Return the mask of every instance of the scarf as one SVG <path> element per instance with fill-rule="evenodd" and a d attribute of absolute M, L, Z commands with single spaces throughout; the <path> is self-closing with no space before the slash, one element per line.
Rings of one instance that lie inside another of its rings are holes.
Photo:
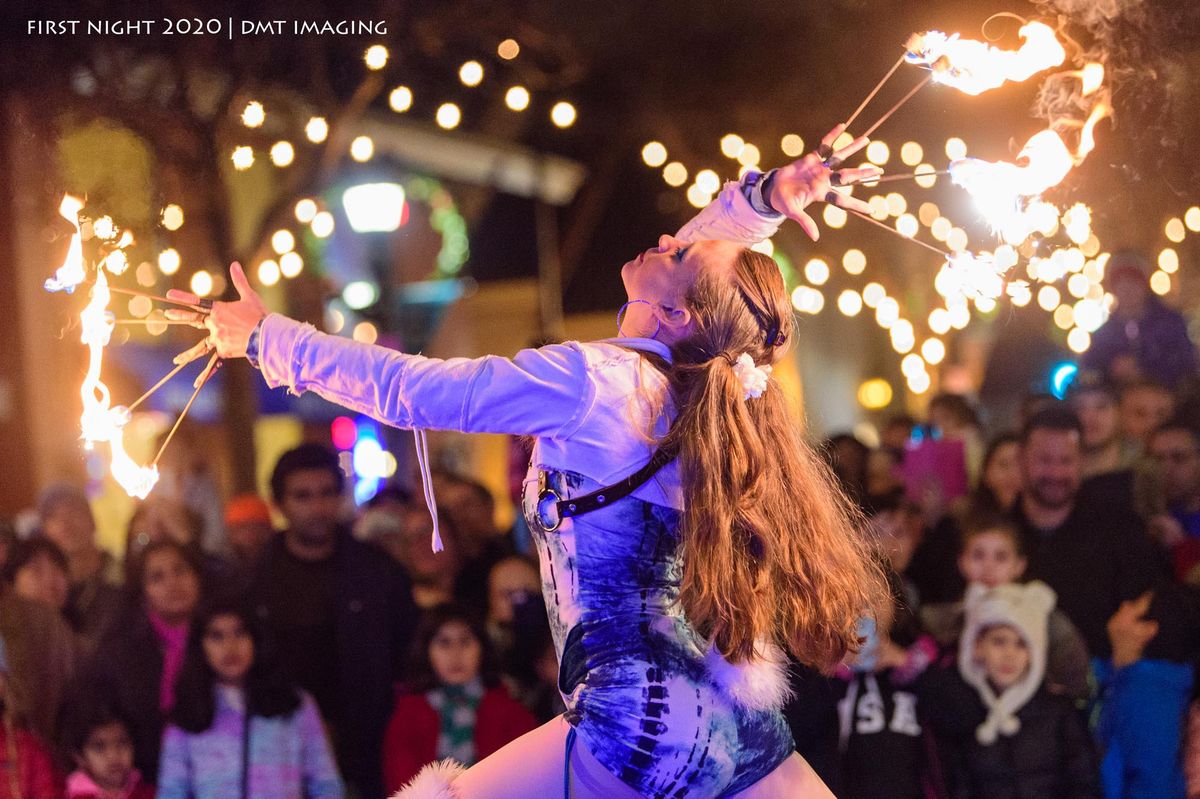
<path fill-rule="evenodd" d="M 159 710 L 164 713 L 172 709 L 174 705 L 175 682 L 183 663 L 189 627 L 188 623 L 177 625 L 171 625 L 156 614 L 147 609 L 147 614 L 161 646 L 163 658 L 163 669 L 161 677 L 159 699 Z"/>
<path fill-rule="evenodd" d="M 437 759 L 451 758 L 469 767 L 476 762 L 474 735 L 477 709 L 484 693 L 481 679 L 477 677 L 464 685 L 441 685 L 425 694 L 427 700 L 440 717 L 440 731 L 437 747 Z"/>

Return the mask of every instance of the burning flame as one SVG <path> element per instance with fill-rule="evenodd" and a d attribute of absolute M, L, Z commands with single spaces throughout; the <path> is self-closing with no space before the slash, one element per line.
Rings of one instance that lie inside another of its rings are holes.
<path fill-rule="evenodd" d="M 934 82 L 950 86 L 971 95 L 977 95 L 1000 86 L 1009 81 L 1022 82 L 1040 71 L 1063 64 L 1067 54 L 1049 26 L 1039 22 L 1030 22 L 1020 28 L 1019 34 L 1023 41 L 1021 47 L 1014 51 L 1000 49 L 979 41 L 962 39 L 956 34 L 948 35 L 937 30 L 913 35 L 906 44 L 908 63 L 926 65 L 932 70 Z"/>
<path fill-rule="evenodd" d="M 123 429 L 130 419 L 129 410 L 123 406 L 111 407 L 110 391 L 100 378 L 104 348 L 109 344 L 115 326 L 112 313 L 108 309 L 111 296 L 104 266 L 96 269 L 96 276 L 91 298 L 81 314 L 82 341 L 89 349 L 88 368 L 80 390 L 83 407 L 81 418 L 82 439 L 90 446 L 103 442 L 109 443 L 111 454 L 111 471 L 114 478 L 129 495 L 144 499 L 156 484 L 159 476 L 157 466 L 142 467 L 133 461 L 124 448 Z M 44 287 L 49 291 L 73 291 L 86 276 L 82 250 L 81 233 L 77 216 L 83 205 L 78 199 L 67 195 L 60 206 L 60 213 L 72 223 L 75 228 L 66 259 L 53 278 L 47 280 Z"/>
<path fill-rule="evenodd" d="M 77 285 L 84 280 L 85 276 L 81 234 L 77 213 L 83 208 L 83 201 L 69 194 L 64 196 L 59 208 L 59 214 L 72 224 L 74 230 L 66 258 L 62 266 L 56 271 L 55 275 L 44 282 L 44 289 L 50 292 L 66 291 L 72 293 Z"/>
<path fill-rule="evenodd" d="M 1061 182 L 1075 164 L 1075 160 L 1060 136 L 1052 130 L 1044 130 L 1031 137 L 1017 157 L 1018 163 L 992 162 L 968 158 L 950 163 L 951 180 L 971 194 L 989 225 L 1011 244 L 1021 244 L 1033 231 L 1041 229 L 1045 203 L 1035 202 L 1041 194 Z M 1051 206 L 1050 210 L 1057 223 L 1057 211 Z"/>

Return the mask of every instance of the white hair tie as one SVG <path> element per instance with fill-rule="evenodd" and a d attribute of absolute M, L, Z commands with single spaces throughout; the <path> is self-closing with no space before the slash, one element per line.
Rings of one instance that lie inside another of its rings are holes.
<path fill-rule="evenodd" d="M 744 400 L 760 397 L 767 387 L 772 369 L 771 365 L 757 366 L 749 353 L 742 353 L 732 365 L 733 371 L 738 378 L 744 391 Z"/>

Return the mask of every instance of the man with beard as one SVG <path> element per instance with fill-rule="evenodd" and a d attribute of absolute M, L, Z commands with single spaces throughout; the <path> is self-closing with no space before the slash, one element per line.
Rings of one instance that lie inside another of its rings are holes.
<path fill-rule="evenodd" d="M 281 455 L 271 479 L 273 499 L 289 526 L 265 546 L 250 590 L 257 612 L 272 633 L 288 676 L 313 696 L 328 727 L 342 775 L 359 797 L 382 797 L 381 740 L 392 709 L 394 685 L 406 656 L 416 615 L 408 582 L 401 569 L 385 553 L 354 539 L 341 521 L 343 477 L 335 454 L 318 444 L 304 444 Z"/>
<path fill-rule="evenodd" d="M 1141 521 L 1128 503 L 1100 502 L 1081 494 L 1082 472 L 1082 432 L 1077 418 L 1064 407 L 1050 407 L 1033 415 L 1022 430 L 1021 461 L 1023 487 L 1013 512 L 1023 534 L 1028 561 L 1026 579 L 1039 579 L 1051 586 L 1058 596 L 1058 606 L 1078 627 L 1093 657 L 1107 658 L 1111 650 L 1105 626 L 1124 600 L 1130 600 L 1153 588 L 1164 574 Z"/>

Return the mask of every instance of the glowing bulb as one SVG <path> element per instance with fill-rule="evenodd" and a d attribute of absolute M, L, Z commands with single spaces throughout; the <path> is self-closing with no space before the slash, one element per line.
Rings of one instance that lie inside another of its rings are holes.
<path fill-rule="evenodd" d="M 678 187 L 683 185 L 687 180 L 688 176 L 688 172 L 685 166 L 681 163 L 677 161 L 673 161 L 665 166 L 663 172 L 664 181 L 669 185 L 673 187 Z"/>
<path fill-rule="evenodd" d="M 804 150 L 804 141 L 798 134 L 786 134 L 781 141 L 781 149 L 786 156 L 796 158 L 803 154 Z"/>
<path fill-rule="evenodd" d="M 899 320 L 899 315 L 900 311 L 898 302 L 893 297 L 883 297 L 878 302 L 876 306 L 876 320 L 879 325 L 885 329 L 889 328 Z"/>
<path fill-rule="evenodd" d="M 878 221 L 882 221 L 887 219 L 889 215 L 888 204 L 885 197 L 878 195 L 874 195 L 868 199 L 869 212 L 872 218 Z"/>
<path fill-rule="evenodd" d="M 761 153 L 758 147 L 747 142 L 742 149 L 737 159 L 740 164 L 747 167 L 752 167 L 757 166 L 761 159 Z"/>
<path fill-rule="evenodd" d="M 1091 287 L 1091 283 L 1085 275 L 1081 274 L 1074 274 L 1067 280 L 1067 290 L 1070 295 L 1078 299 L 1086 297 Z"/>
<path fill-rule="evenodd" d="M 822 285 L 827 282 L 830 276 L 830 268 L 827 262 L 820 258 L 813 258 L 806 263 L 804 267 L 804 272 L 806 280 L 814 285 Z"/>
<path fill-rule="evenodd" d="M 848 274 L 855 275 L 859 275 L 865 270 L 866 264 L 866 256 L 861 250 L 853 248 L 845 252 L 842 261 L 843 267 Z"/>
<path fill-rule="evenodd" d="M 937 308 L 930 312 L 928 319 L 930 329 L 935 333 L 939 335 L 945 335 L 951 328 L 950 312 L 944 308 Z"/>
<path fill-rule="evenodd" d="M 839 311 L 844 315 L 850 317 L 856 316 L 861 312 L 863 305 L 862 297 L 858 292 L 848 289 L 840 293 L 838 299 L 837 303 Z"/>
<path fill-rule="evenodd" d="M 690 186 L 686 194 L 688 200 L 690 204 L 697 208 L 702 208 L 708 205 L 712 198 L 712 193 L 705 191 L 704 188 L 697 183 Z"/>
<path fill-rule="evenodd" d="M 520 47 L 518 43 L 513 39 L 509 38 L 501 41 L 497 48 L 497 53 L 502 59 L 509 60 L 513 60 L 519 55 Z"/>
<path fill-rule="evenodd" d="M 378 338 L 378 331 L 373 323 L 365 321 L 356 325 L 353 330 L 352 336 L 355 341 L 368 344 L 374 344 Z"/>
<path fill-rule="evenodd" d="M 914 173 L 917 177 L 913 178 L 916 185 L 922 188 L 931 188 L 937 183 L 937 171 L 931 164 L 923 163 L 914 168 Z"/>
<path fill-rule="evenodd" d="M 265 108 L 260 102 L 252 101 L 247 104 L 242 113 L 241 118 L 243 124 L 249 128 L 256 128 L 261 126 L 265 120 Z"/>
<path fill-rule="evenodd" d="M 953 251 L 961 251 L 966 249 L 969 242 L 966 232 L 962 228 L 953 227 L 946 239 L 947 246 Z"/>
<path fill-rule="evenodd" d="M 184 224 L 184 216 L 182 208 L 176 204 L 170 204 L 163 209 L 162 216 L 162 223 L 165 228 L 170 231 L 178 230 Z"/>
<path fill-rule="evenodd" d="M 406 112 L 411 109 L 413 101 L 413 93 L 409 87 L 401 85 L 393 89 L 389 95 L 389 106 L 394 112 L 401 113 Z"/>
<path fill-rule="evenodd" d="M 650 167 L 655 168 L 662 166 L 665 162 L 667 157 L 667 151 L 665 146 L 661 143 L 657 141 L 653 141 L 646 144 L 642 150 L 642 157 L 645 164 Z"/>
<path fill-rule="evenodd" d="M 356 161 L 360 162 L 365 162 L 371 159 L 374 154 L 374 144 L 372 139 L 368 136 L 357 136 L 351 143 L 350 148 L 351 157 Z"/>
<path fill-rule="evenodd" d="M 845 225 L 848 218 L 848 213 L 840 207 L 826 203 L 823 210 L 823 217 L 825 224 L 831 228 L 841 228 Z"/>
<path fill-rule="evenodd" d="M 1171 248 L 1164 248 L 1160 253 L 1157 260 L 1159 268 L 1164 272 L 1170 274 L 1178 271 L 1179 265 L 1179 260 L 1177 252 Z"/>
<path fill-rule="evenodd" d="M 525 87 L 518 85 L 509 88 L 506 93 L 505 98 L 505 103 L 510 110 L 517 111 L 523 111 L 529 106 L 530 100 L 530 93 Z"/>
<path fill-rule="evenodd" d="M 926 372 L 926 365 L 924 360 L 919 354 L 911 353 L 904 356 L 900 363 L 901 372 L 907 378 Z"/>
<path fill-rule="evenodd" d="M 947 140 L 945 147 L 946 156 L 952 161 L 961 159 L 966 157 L 967 151 L 967 146 L 961 138 L 953 137 Z"/>
<path fill-rule="evenodd" d="M 931 379 L 927 372 L 923 372 L 907 379 L 907 385 L 910 391 L 918 395 L 923 394 L 928 391 L 931 386 Z"/>
<path fill-rule="evenodd" d="M 287 229 L 280 229 L 273 234 L 271 240 L 272 247 L 278 255 L 293 250 L 295 246 L 295 239 L 293 234 Z"/>
<path fill-rule="evenodd" d="M 900 154 L 901 160 L 905 165 L 912 166 L 919 164 L 922 160 L 924 153 L 922 146 L 918 143 L 910 140 L 902 145 Z"/>
<path fill-rule="evenodd" d="M 389 51 L 385 46 L 376 44 L 369 47 L 364 54 L 364 61 L 368 69 L 375 71 L 381 70 L 387 63 L 389 56 Z"/>
<path fill-rule="evenodd" d="M 892 192 L 886 195 L 887 208 L 890 215 L 898 217 L 907 211 L 907 200 L 903 195 L 897 192 Z"/>
<path fill-rule="evenodd" d="M 1072 306 L 1064 304 L 1054 309 L 1053 316 L 1053 320 L 1056 326 L 1063 330 L 1069 330 L 1075 326 L 1074 310 Z"/>
<path fill-rule="evenodd" d="M 1200 207 L 1196 206 L 1192 206 L 1185 211 L 1184 220 L 1187 228 L 1194 232 L 1200 232 Z"/>
<path fill-rule="evenodd" d="M 886 289 L 880 284 L 876 282 L 871 282 L 864 287 L 862 293 L 864 304 L 869 308 L 878 308 L 879 303 L 886 298 Z"/>
<path fill-rule="evenodd" d="M 458 126 L 461 121 L 461 111 L 456 104 L 447 102 L 441 105 L 436 111 L 435 118 L 437 123 L 441 128 L 449 130 Z"/>
<path fill-rule="evenodd" d="M 180 269 L 181 263 L 181 258 L 179 253 L 173 248 L 168 248 L 160 252 L 157 260 L 160 271 L 165 275 L 174 275 Z"/>
<path fill-rule="evenodd" d="M 253 149 L 249 146 L 242 145 L 234 148 L 231 155 L 231 159 L 234 166 L 238 171 L 243 171 L 248 169 L 254 164 L 254 154 Z"/>
<path fill-rule="evenodd" d="M 885 380 L 881 378 L 873 378 L 863 382 L 857 392 L 857 399 L 862 406 L 869 410 L 878 410 L 884 408 L 892 402 L 893 392 L 891 385 Z"/>
<path fill-rule="evenodd" d="M 937 241 L 946 241 L 953 229 L 953 225 L 950 220 L 944 217 L 937 217 L 930 225 L 931 234 Z"/>
<path fill-rule="evenodd" d="M 300 274 L 303 268 L 303 261 L 301 257 L 298 253 L 292 251 L 282 254 L 279 260 L 279 266 L 281 274 L 287 278 L 293 278 Z"/>
<path fill-rule="evenodd" d="M 268 259 L 263 261 L 259 266 L 257 272 L 260 283 L 265 286 L 272 286 L 278 283 L 281 275 L 279 266 L 276 261 Z"/>
<path fill-rule="evenodd" d="M 470 60 L 462 64 L 459 70 L 459 79 L 466 87 L 474 87 L 480 84 L 484 76 L 484 68 L 478 61 Z"/>
<path fill-rule="evenodd" d="M 294 211 L 296 219 L 301 223 L 306 224 L 313 220 L 318 210 L 317 205 L 313 199 L 306 198 L 297 202 Z"/>
<path fill-rule="evenodd" d="M 708 194 L 715 194 L 720 187 L 720 179 L 715 171 L 708 169 L 704 169 L 697 173 L 695 177 L 695 185 L 699 187 Z"/>
<path fill-rule="evenodd" d="M 866 156 L 869 161 L 877 165 L 882 165 L 886 164 L 890 157 L 890 149 L 884 141 L 871 141 L 866 150 Z"/>
<path fill-rule="evenodd" d="M 722 137 L 720 141 L 720 148 L 724 156 L 733 159 L 737 159 L 741 154 L 745 146 L 745 142 L 742 137 L 736 134 L 730 133 Z"/>
<path fill-rule="evenodd" d="M 919 229 L 919 224 L 917 218 L 910 214 L 906 213 L 898 217 L 895 224 L 896 230 L 902 235 L 911 238 L 915 236 Z"/>
<path fill-rule="evenodd" d="M 1084 352 L 1090 347 L 1091 337 L 1087 331 L 1079 328 L 1074 328 L 1068 333 L 1067 342 L 1069 348 L 1075 353 L 1080 354 Z"/>
<path fill-rule="evenodd" d="M 1171 279 L 1169 274 L 1161 270 L 1157 270 L 1150 276 L 1150 286 L 1153 292 L 1163 297 L 1171 291 Z"/>
<path fill-rule="evenodd" d="M 939 338 L 929 338 L 922 343 L 921 350 L 921 354 L 925 361 L 932 365 L 938 364 L 945 358 L 946 350 L 944 343 Z"/>
<path fill-rule="evenodd" d="M 927 226 L 931 226 L 936 219 L 940 217 L 940 209 L 935 203 L 929 202 L 924 202 L 919 206 L 917 216 L 921 224 Z"/>
<path fill-rule="evenodd" d="M 565 101 L 560 101 L 553 106 L 551 110 L 551 120 L 558 128 L 566 128 L 572 126 L 576 120 L 577 116 L 576 108 L 570 103 Z"/>
<path fill-rule="evenodd" d="M 1165 224 L 1165 234 L 1168 240 L 1174 243 L 1178 243 L 1183 241 L 1186 234 L 1184 222 L 1177 217 L 1173 217 Z"/>
<path fill-rule="evenodd" d="M 191 292 L 201 297 L 206 297 L 213 291 L 213 279 L 211 274 L 204 270 L 200 270 L 192 275 L 190 282 Z"/>
<path fill-rule="evenodd" d="M 1051 285 L 1045 285 L 1040 288 L 1037 294 L 1037 300 L 1039 307 L 1048 312 L 1053 311 L 1060 303 L 1061 298 L 1060 293 L 1057 288 Z"/>
<path fill-rule="evenodd" d="M 329 129 L 327 121 L 323 117 L 315 116 L 309 119 L 305 127 L 305 134 L 309 141 L 313 143 L 321 143 L 327 138 Z"/>
<path fill-rule="evenodd" d="M 295 156 L 293 145 L 287 141 L 277 141 L 271 148 L 269 152 L 271 159 L 275 166 L 283 168 L 290 165 L 293 161 Z"/>
<path fill-rule="evenodd" d="M 318 238 L 325 238 L 332 234 L 335 225 L 333 215 L 327 211 L 321 211 L 314 216 L 311 223 L 312 234 Z"/>

